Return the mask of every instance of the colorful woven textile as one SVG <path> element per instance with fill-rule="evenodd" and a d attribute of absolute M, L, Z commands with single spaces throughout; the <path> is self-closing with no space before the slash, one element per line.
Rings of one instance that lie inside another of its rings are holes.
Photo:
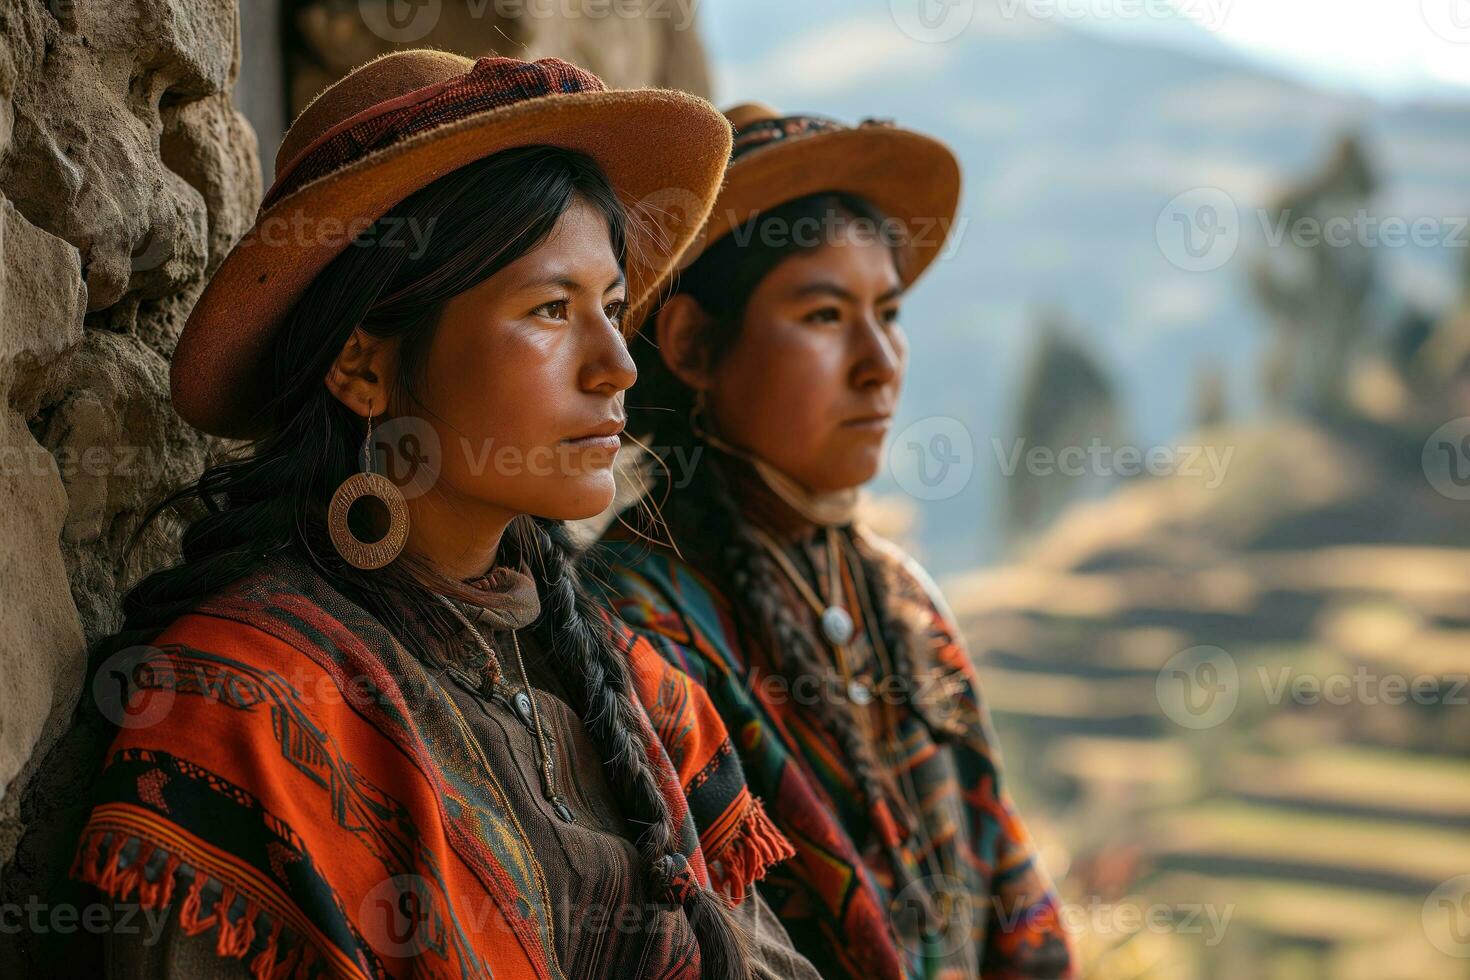
<path fill-rule="evenodd" d="M 374 619 L 298 560 L 272 561 L 176 621 L 148 646 L 115 654 L 99 673 L 102 692 L 110 670 L 124 686 L 118 705 L 128 706 L 96 784 L 96 802 L 81 837 L 71 874 L 119 900 L 135 899 L 148 908 L 177 907 L 181 928 L 193 935 L 213 930 L 219 954 L 247 960 L 255 976 L 560 978 L 549 931 L 550 899 L 526 834 L 458 712 L 438 681 Z M 679 831 L 679 849 L 695 882 L 713 884 L 738 897 L 769 863 L 791 853 L 739 776 L 734 753 L 711 708 L 647 644 L 620 630 L 641 691 L 666 692 L 660 717 L 668 748 L 652 737 L 649 750 Z M 697 956 L 679 976 L 698 977 Z"/>
<path fill-rule="evenodd" d="M 609 562 L 611 600 L 621 616 L 685 674 L 704 686 L 736 740 L 750 784 L 799 854 L 770 872 L 759 887 L 798 947 L 825 976 L 861 978 L 1070 977 L 1072 957 L 1056 894 L 1038 864 L 1028 835 L 1003 787 L 995 741 L 972 664 L 933 584 L 900 550 L 865 533 L 852 531 L 903 588 L 888 598 L 918 610 L 927 645 L 918 684 L 932 686 L 954 735 L 939 745 L 911 710 L 902 711 L 892 736 L 900 755 L 884 776 L 893 785 L 909 780 L 917 809 L 901 801 L 865 810 L 839 745 L 802 705 L 799 681 L 783 674 L 776 658 L 741 633 L 731 604 L 713 582 L 669 551 L 617 529 L 604 540 L 602 558 Z M 917 899 L 942 901 L 947 927 L 938 935 L 920 935 L 908 915 Z M 903 880 L 920 882 L 927 896 L 894 892 L 893 851 L 907 867 Z M 844 576 L 845 606 L 854 613 L 859 636 L 865 628 L 856 581 Z M 792 589 L 791 604 L 816 627 L 815 618 Z M 897 848 L 884 848 L 882 837 L 897 833 Z"/>

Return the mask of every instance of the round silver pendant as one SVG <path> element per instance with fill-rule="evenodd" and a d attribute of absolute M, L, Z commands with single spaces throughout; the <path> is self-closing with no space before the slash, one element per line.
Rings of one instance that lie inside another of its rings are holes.
<path fill-rule="evenodd" d="M 823 612 L 820 620 L 823 633 L 827 640 L 836 645 L 845 645 L 851 640 L 854 630 L 853 620 L 846 610 L 838 606 L 829 606 Z"/>
<path fill-rule="evenodd" d="M 848 693 L 850 700 L 855 704 L 862 706 L 869 704 L 873 699 L 873 693 L 865 683 L 861 681 L 855 680 L 849 684 Z"/>
<path fill-rule="evenodd" d="M 532 704 L 530 696 L 526 691 L 522 690 L 515 693 L 512 699 L 513 710 L 523 724 L 529 727 L 534 727 L 535 717 L 532 708 Z"/>

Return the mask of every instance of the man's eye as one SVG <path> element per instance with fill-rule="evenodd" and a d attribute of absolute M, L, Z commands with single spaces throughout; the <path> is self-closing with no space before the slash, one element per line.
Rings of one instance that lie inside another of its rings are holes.
<path fill-rule="evenodd" d="M 897 307 L 884 311 L 881 316 L 883 322 L 887 325 L 897 323 L 900 317 L 900 311 Z"/>
<path fill-rule="evenodd" d="M 554 319 L 565 319 L 567 314 L 567 300 L 554 300 L 537 307 L 532 313 Z"/>
<path fill-rule="evenodd" d="M 817 323 L 829 323 L 840 322 L 841 318 L 841 311 L 835 307 L 827 307 L 815 311 L 809 314 L 804 318 L 806 322 Z"/>

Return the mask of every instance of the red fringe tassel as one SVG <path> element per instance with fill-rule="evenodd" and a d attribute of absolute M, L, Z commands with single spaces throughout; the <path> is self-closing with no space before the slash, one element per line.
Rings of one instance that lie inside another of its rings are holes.
<path fill-rule="evenodd" d="M 135 894 L 141 907 L 156 910 L 170 907 L 179 873 L 190 870 L 193 880 L 178 910 L 179 927 L 191 937 L 215 929 L 215 950 L 222 957 L 244 959 L 256 939 L 260 916 L 266 911 L 255 901 L 247 901 L 243 914 L 232 922 L 227 915 L 239 891 L 233 886 L 183 863 L 178 854 L 168 853 L 151 841 L 123 837 L 112 830 L 90 829 L 84 833 L 71 868 L 71 877 L 91 884 L 117 901 L 125 901 Z M 250 970 L 255 980 L 306 980 L 319 957 L 315 948 L 294 935 L 283 937 L 283 920 L 274 916 L 266 947 L 249 961 Z M 202 915 L 204 886 L 212 881 L 222 889 L 210 915 Z M 155 881 L 147 881 L 144 872 L 152 857 L 163 850 L 167 855 L 163 868 Z M 136 841 L 138 854 L 125 868 L 120 864 L 124 850 Z"/>

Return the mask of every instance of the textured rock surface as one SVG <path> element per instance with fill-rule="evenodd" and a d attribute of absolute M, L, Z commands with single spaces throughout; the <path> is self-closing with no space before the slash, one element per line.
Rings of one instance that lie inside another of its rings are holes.
<path fill-rule="evenodd" d="M 0 487 L 0 837 L 0 883 L 8 895 L 25 895 L 43 862 L 12 856 L 22 832 L 20 798 L 33 785 L 26 812 L 45 812 L 51 785 L 65 783 L 86 764 L 53 752 L 43 781 L 33 777 L 68 724 L 81 691 L 86 647 L 118 626 L 119 592 L 148 569 L 172 558 L 162 539 L 147 538 L 130 552 L 127 544 L 147 507 L 200 471 L 209 445 L 175 416 L 168 404 L 167 360 L 202 283 L 248 226 L 263 188 L 256 135 L 230 97 L 237 78 L 245 78 L 239 102 L 266 134 L 266 158 L 273 155 L 284 116 L 282 66 L 291 59 L 290 86 L 298 105 L 353 66 L 394 47 L 392 22 L 373 15 L 373 3 L 251 1 L 242 40 L 237 0 L 0 0 Z M 706 93 L 708 77 L 686 0 L 527 0 L 522 4 L 429 2 L 408 7 L 438 10 L 432 30 L 403 41 L 464 52 L 566 57 L 599 72 L 614 86 L 660 84 Z M 278 12 L 294 34 L 293 52 L 279 50 Z"/>
<path fill-rule="evenodd" d="M 0 0 L 0 151 L 0 373 L 5 393 L 0 434 L 4 574 L 0 576 L 0 666 L 7 681 L 0 699 L 0 785 L 5 786 L 0 858 L 8 857 L 16 837 L 15 808 L 30 767 L 60 733 L 78 696 L 86 644 L 115 627 L 118 590 L 133 569 L 167 559 L 161 547 L 144 542 L 130 558 L 123 547 L 144 508 L 201 463 L 205 446 L 167 408 L 167 356 L 204 277 L 247 226 L 260 192 L 254 136 L 228 99 L 236 64 L 236 13 L 233 0 L 119 0 L 112 2 Z"/>
<path fill-rule="evenodd" d="M 676 88 L 708 97 L 710 84 L 703 48 L 694 27 L 694 0 L 470 0 L 464 3 L 435 0 L 402 6 L 391 0 L 367 0 L 362 4 L 322 0 L 301 4 L 292 22 L 301 46 L 293 59 L 291 101 L 298 112 L 314 95 L 356 65 L 399 47 L 428 45 L 476 57 L 491 54 L 531 58 L 552 56 L 567 59 L 598 74 L 611 88 L 653 85 Z M 396 18 L 393 9 L 400 6 L 411 13 Z"/>

